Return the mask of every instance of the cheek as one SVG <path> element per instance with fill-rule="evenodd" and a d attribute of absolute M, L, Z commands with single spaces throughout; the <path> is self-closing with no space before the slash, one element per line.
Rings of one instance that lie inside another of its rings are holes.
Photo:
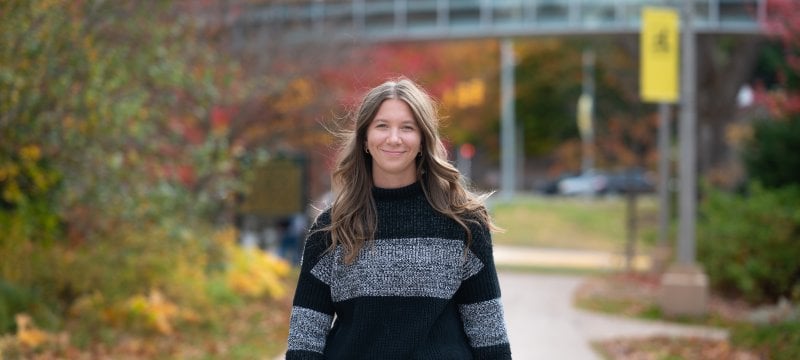
<path fill-rule="evenodd" d="M 366 135 L 365 145 L 368 147 L 374 146 L 375 145 L 379 142 L 378 137 L 375 132 L 369 131 Z"/>
<path fill-rule="evenodd" d="M 421 150 L 422 146 L 422 139 L 421 134 L 415 134 L 414 138 L 413 139 L 414 146 L 417 150 Z"/>

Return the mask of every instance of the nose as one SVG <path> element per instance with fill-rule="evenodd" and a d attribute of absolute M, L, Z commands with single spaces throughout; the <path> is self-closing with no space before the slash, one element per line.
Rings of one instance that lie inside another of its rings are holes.
<path fill-rule="evenodd" d="M 399 135 L 399 130 L 397 129 L 392 129 L 387 140 L 390 143 L 396 144 L 401 142 L 401 139 Z"/>

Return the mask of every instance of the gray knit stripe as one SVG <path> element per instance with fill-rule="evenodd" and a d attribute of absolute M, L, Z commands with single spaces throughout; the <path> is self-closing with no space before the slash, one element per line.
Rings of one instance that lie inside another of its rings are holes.
<path fill-rule="evenodd" d="M 329 286 L 332 284 L 333 278 L 333 272 L 335 263 L 334 258 L 334 254 L 331 252 L 326 252 L 314 267 L 311 269 L 310 273 L 324 283 Z"/>
<path fill-rule="evenodd" d="M 472 304 L 459 305 L 459 310 L 463 319 L 465 331 L 472 347 L 476 348 L 496 345 L 508 343 L 508 340 L 505 326 L 502 305 L 499 298 Z"/>
<path fill-rule="evenodd" d="M 407 238 L 405 239 L 378 239 L 374 244 L 365 246 L 354 263 L 349 265 L 343 265 L 343 248 L 338 246 L 335 250 L 324 255 L 311 271 L 314 276 L 330 286 L 333 301 L 342 301 L 358 297 L 375 296 L 429 297 L 445 299 L 451 299 L 463 280 L 477 273 L 484 266 L 470 250 L 464 257 L 464 242 L 460 240 L 433 238 Z"/>
<path fill-rule="evenodd" d="M 297 306 L 293 306 L 290 321 L 291 322 L 288 340 L 288 350 L 303 350 L 315 352 L 322 354 L 325 348 L 326 338 L 334 316 Z"/>
<path fill-rule="evenodd" d="M 468 248 L 465 261 L 463 268 L 462 280 L 466 280 L 480 272 L 483 269 L 484 265 L 480 259 L 470 250 Z"/>

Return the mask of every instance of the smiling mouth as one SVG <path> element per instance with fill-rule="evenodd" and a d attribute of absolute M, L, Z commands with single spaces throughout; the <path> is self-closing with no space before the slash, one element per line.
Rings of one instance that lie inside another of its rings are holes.
<path fill-rule="evenodd" d="M 388 154 L 389 155 L 401 155 L 405 153 L 405 151 L 397 151 L 385 150 L 381 150 L 384 152 Z"/>

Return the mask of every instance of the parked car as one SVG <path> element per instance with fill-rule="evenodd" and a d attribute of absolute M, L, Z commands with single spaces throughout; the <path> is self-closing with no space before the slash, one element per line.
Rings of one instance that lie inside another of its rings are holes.
<path fill-rule="evenodd" d="M 568 196 L 577 195 L 597 195 L 605 193 L 608 183 L 608 176 L 595 170 L 591 170 L 579 175 L 565 178 L 558 183 L 559 194 Z"/>
<path fill-rule="evenodd" d="M 535 191 L 543 195 L 555 195 L 559 194 L 559 183 L 564 179 L 569 177 L 573 177 L 577 174 L 573 173 L 563 173 L 557 177 L 544 180 L 539 183 L 534 187 Z"/>
<path fill-rule="evenodd" d="M 608 176 L 608 181 L 604 193 L 613 194 L 625 194 L 630 192 L 645 193 L 651 193 L 655 191 L 655 187 L 654 183 L 643 170 L 634 169 L 616 173 Z"/>

